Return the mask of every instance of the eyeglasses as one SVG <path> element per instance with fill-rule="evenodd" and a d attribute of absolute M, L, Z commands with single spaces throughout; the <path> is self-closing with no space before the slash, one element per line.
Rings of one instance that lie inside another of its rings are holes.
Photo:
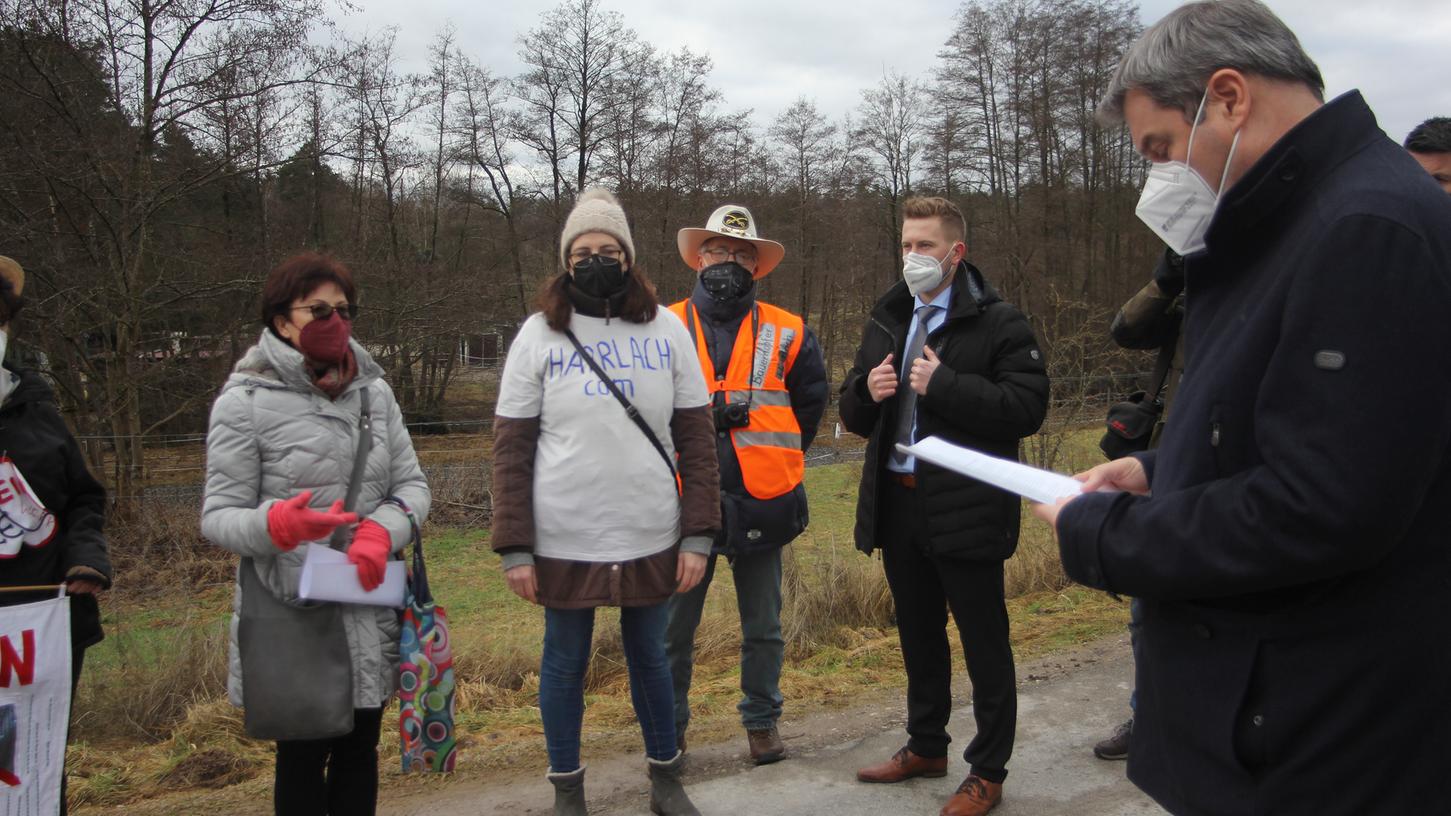
<path fill-rule="evenodd" d="M 570 253 L 569 257 L 572 263 L 580 263 L 588 261 L 593 255 L 598 255 L 604 258 L 617 261 L 622 259 L 624 254 L 622 249 L 618 247 L 609 246 L 601 248 L 597 251 L 591 249 L 583 248 L 577 249 Z"/>
<path fill-rule="evenodd" d="M 358 306 L 351 303 L 338 307 L 325 303 L 315 303 L 311 305 L 292 307 L 292 311 L 308 310 L 315 320 L 322 321 L 329 319 L 335 312 L 345 320 L 351 321 L 356 318 L 358 311 Z"/>
<path fill-rule="evenodd" d="M 724 247 L 717 246 L 701 249 L 701 254 L 715 263 L 721 263 L 731 259 L 743 265 L 754 265 L 757 261 L 757 253 L 752 249 L 731 250 Z"/>

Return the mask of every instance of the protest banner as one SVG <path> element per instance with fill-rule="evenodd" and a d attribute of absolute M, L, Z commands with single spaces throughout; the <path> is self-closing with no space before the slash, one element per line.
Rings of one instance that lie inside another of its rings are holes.
<path fill-rule="evenodd" d="M 29 604 L 0 607 L 0 816 L 55 816 L 59 811 L 70 703 L 72 657 L 70 641 L 70 600 L 63 596 Z"/>

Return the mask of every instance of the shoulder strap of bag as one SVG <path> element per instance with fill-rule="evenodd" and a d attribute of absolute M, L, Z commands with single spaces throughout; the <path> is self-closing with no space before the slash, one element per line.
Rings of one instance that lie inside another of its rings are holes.
<path fill-rule="evenodd" d="M 673 479 L 678 477 L 674 463 L 657 436 L 644 418 L 613 381 L 584 349 L 571 329 L 566 328 L 564 332 L 580 356 L 607 387 L 624 409 L 626 414 L 650 441 L 670 470 Z"/>
<path fill-rule="evenodd" d="M 1159 399 L 1164 389 L 1178 344 L 1178 331 L 1176 330 L 1161 347 L 1156 358 L 1154 377 L 1148 394 L 1150 399 Z"/>
<path fill-rule="evenodd" d="M 353 512 L 361 489 L 368 458 L 372 448 L 373 439 L 370 406 L 370 385 L 365 385 L 359 390 L 361 406 L 358 424 L 358 441 L 349 482 L 344 501 L 344 512 Z M 341 526 L 334 529 L 329 545 L 334 549 L 345 550 L 348 544 L 349 532 L 347 527 Z"/>
<path fill-rule="evenodd" d="M 421 608 L 433 603 L 433 598 L 427 575 L 421 532 L 414 516 L 400 500 L 393 499 L 404 511 L 409 521 L 412 547 L 412 571 L 409 577 L 409 587 L 411 591 L 413 605 Z"/>

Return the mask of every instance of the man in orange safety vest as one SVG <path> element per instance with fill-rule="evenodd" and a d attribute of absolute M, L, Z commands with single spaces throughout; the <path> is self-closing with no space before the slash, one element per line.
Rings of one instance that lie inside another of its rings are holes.
<path fill-rule="evenodd" d="M 785 651 L 781 630 L 781 549 L 803 531 L 809 518 L 803 482 L 805 453 L 815 435 L 829 395 L 820 345 L 799 316 L 757 299 L 757 283 L 781 263 L 786 249 L 778 242 L 759 238 L 753 217 L 747 208 L 729 203 L 713 211 L 704 228 L 680 229 L 677 242 L 682 259 L 700 274 L 692 297 L 669 307 L 684 322 L 693 338 L 713 401 L 721 479 L 722 528 L 702 581 L 691 591 L 671 598 L 666 638 L 675 691 L 675 717 L 680 747 L 684 750 L 696 631 L 719 554 L 732 565 L 742 632 L 740 713 L 753 761 L 761 765 L 783 759 L 786 750 L 776 727 L 784 702 L 778 685 Z"/>

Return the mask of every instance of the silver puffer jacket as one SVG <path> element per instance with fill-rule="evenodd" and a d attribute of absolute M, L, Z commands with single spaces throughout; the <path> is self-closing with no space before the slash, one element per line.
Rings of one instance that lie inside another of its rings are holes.
<path fill-rule="evenodd" d="M 242 357 L 213 407 L 207 441 L 207 482 L 201 524 L 203 537 L 239 555 L 252 558 L 261 581 L 278 597 L 288 601 L 297 597 L 304 547 L 285 553 L 273 546 L 266 522 L 272 503 L 311 490 L 310 507 L 321 510 L 344 498 L 355 458 L 362 389 L 368 389 L 374 437 L 356 507 L 360 519 L 373 519 L 390 533 L 395 558 L 410 540 L 410 526 L 404 510 L 386 498 L 395 497 L 409 507 L 421 525 L 429 510 L 431 497 L 393 392 L 381 378 L 382 369 L 358 343 L 351 343 L 358 370 L 356 378 L 336 400 L 331 400 L 312 383 L 299 351 L 265 329 L 259 342 Z M 344 604 L 344 625 L 352 660 L 354 707 L 375 708 L 385 704 L 397 687 L 399 612 L 390 608 Z M 237 620 L 242 601 L 239 583 L 235 592 L 231 628 L 229 694 L 232 703 L 241 706 L 241 666 L 237 643 Z"/>

